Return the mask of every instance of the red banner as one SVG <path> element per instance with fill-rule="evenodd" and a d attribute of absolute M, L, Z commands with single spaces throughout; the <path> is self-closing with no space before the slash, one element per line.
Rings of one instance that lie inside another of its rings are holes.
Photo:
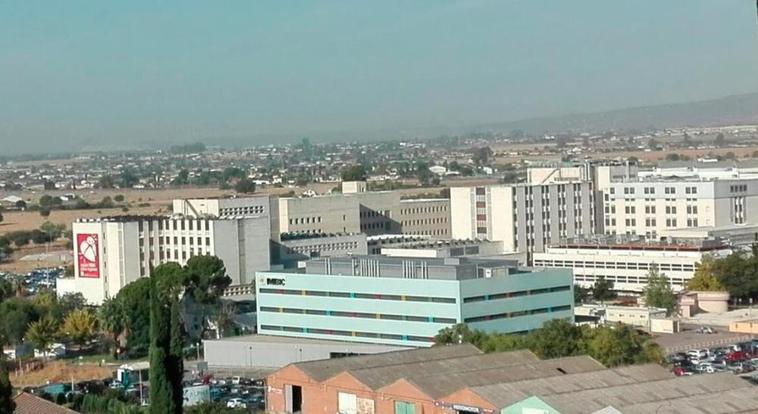
<path fill-rule="evenodd" d="M 79 277 L 84 278 L 100 278 L 98 235 L 96 234 L 76 234 L 77 257 L 79 269 Z"/>

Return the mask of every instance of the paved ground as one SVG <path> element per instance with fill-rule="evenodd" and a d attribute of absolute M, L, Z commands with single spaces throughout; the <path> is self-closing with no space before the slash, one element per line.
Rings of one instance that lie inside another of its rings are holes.
<path fill-rule="evenodd" d="M 756 309 L 744 308 L 738 309 L 723 313 L 701 313 L 689 318 L 684 318 L 681 320 L 683 324 L 690 324 L 699 326 L 704 325 L 709 326 L 726 327 L 732 322 L 753 319 L 758 319 L 758 306 Z"/>
<path fill-rule="evenodd" d="M 713 334 L 699 334 L 692 330 L 688 330 L 673 334 L 660 334 L 655 337 L 655 341 L 662 347 L 667 354 L 669 353 L 685 351 L 693 349 L 699 349 L 732 344 L 749 340 L 753 338 L 752 335 L 724 332 L 720 332 Z"/>

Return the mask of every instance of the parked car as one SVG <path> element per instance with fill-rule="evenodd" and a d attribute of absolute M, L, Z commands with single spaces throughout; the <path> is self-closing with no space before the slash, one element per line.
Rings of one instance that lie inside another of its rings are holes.
<path fill-rule="evenodd" d="M 697 350 L 691 350 L 687 352 L 688 357 L 692 360 L 703 360 L 707 358 L 708 356 L 708 350 L 704 349 L 701 349 Z"/>
<path fill-rule="evenodd" d="M 717 332 L 709 326 L 702 326 L 698 328 L 697 328 L 695 332 L 697 333 L 706 334 L 713 334 Z"/>
<path fill-rule="evenodd" d="M 741 351 L 732 351 L 734 352 L 727 353 L 724 358 L 724 360 L 728 362 L 739 361 L 743 361 L 747 359 L 747 354 Z"/>
<path fill-rule="evenodd" d="M 247 405 L 243 399 L 239 398 L 233 398 L 229 400 L 228 399 L 226 406 L 228 408 L 247 408 Z"/>

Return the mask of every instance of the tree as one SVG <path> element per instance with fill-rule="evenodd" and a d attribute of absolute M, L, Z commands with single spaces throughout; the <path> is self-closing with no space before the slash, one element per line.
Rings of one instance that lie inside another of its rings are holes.
<path fill-rule="evenodd" d="M 38 315 L 33 305 L 28 301 L 21 298 L 11 298 L 0 302 L 0 342 L 16 345 L 21 343 L 29 323 L 38 319 Z"/>
<path fill-rule="evenodd" d="M 178 317 L 178 307 L 176 293 L 177 280 L 181 280 L 183 270 L 177 263 L 167 263 L 156 267 L 150 278 L 150 293 L 149 297 L 150 319 L 150 347 L 149 351 L 150 365 L 150 413 L 180 414 L 182 410 L 181 397 L 182 378 L 181 373 L 181 351 L 179 351 L 179 362 L 176 355 L 178 343 L 181 339 L 176 337 L 181 328 L 176 326 L 179 322 Z"/>
<path fill-rule="evenodd" d="M 51 209 L 47 207 L 43 207 L 45 208 L 40 208 L 39 212 L 40 216 L 45 217 L 45 218 L 49 217 L 51 213 Z"/>
<path fill-rule="evenodd" d="M 714 268 L 714 260 L 710 257 L 704 257 L 701 263 L 698 263 L 693 277 L 687 282 L 687 289 L 695 291 L 723 291 L 724 288 L 716 277 L 713 272 Z"/>
<path fill-rule="evenodd" d="M 670 314 L 676 306 L 677 298 L 672 289 L 668 279 L 665 275 L 659 272 L 657 265 L 652 265 L 648 273 L 648 282 L 643 292 L 647 306 L 663 308 Z"/>
<path fill-rule="evenodd" d="M 53 206 L 54 205 L 53 198 L 52 196 L 45 194 L 40 197 L 38 203 L 41 208 L 45 208 L 45 207 L 49 208 Z"/>
<path fill-rule="evenodd" d="M 76 344 L 81 346 L 95 337 L 97 333 L 97 321 L 94 315 L 86 309 L 79 309 L 71 312 L 64 319 L 60 331 L 67 338 L 71 340 Z"/>
<path fill-rule="evenodd" d="M 114 198 L 113 198 L 115 202 L 120 202 L 118 203 L 124 202 L 125 198 L 123 194 L 119 194 L 115 195 Z"/>
<path fill-rule="evenodd" d="M 555 319 L 545 322 L 541 328 L 534 331 L 530 336 L 530 349 L 541 358 L 555 358 L 575 355 L 579 353 L 579 345 L 581 338 L 581 330 L 572 323 L 562 319 Z"/>
<path fill-rule="evenodd" d="M 75 293 L 66 293 L 59 297 L 57 301 L 59 311 L 62 317 L 65 317 L 72 312 L 76 310 L 80 310 L 85 308 L 87 304 L 87 300 L 80 291 Z"/>
<path fill-rule="evenodd" d="M 130 188 L 139 183 L 139 178 L 135 175 L 133 171 L 129 169 L 124 169 L 120 175 L 119 180 L 119 186 L 122 188 Z"/>
<path fill-rule="evenodd" d="M 9 371 L 7 366 L 5 354 L 0 354 L 0 414 L 13 414 L 15 409 L 15 404 L 13 400 L 13 388 L 9 378 Z M 3 344 L 0 341 L 0 347 L 1 349 Z"/>
<path fill-rule="evenodd" d="M 124 313 L 124 327 L 127 333 L 126 342 L 126 350 L 128 357 L 138 357 L 146 355 L 150 340 L 150 307 L 145 305 L 145 301 L 150 295 L 150 278 L 141 278 L 128 284 L 120 290 L 116 297 Z"/>
<path fill-rule="evenodd" d="M 4 218 L 2 212 L 0 212 L 0 223 L 4 221 Z"/>
<path fill-rule="evenodd" d="M 27 203 L 23 200 L 18 200 L 15 204 L 16 208 L 20 210 L 25 210 L 27 206 Z"/>
<path fill-rule="evenodd" d="M 199 303 L 208 304 L 214 303 L 221 295 L 226 288 L 230 285 L 232 281 L 227 274 L 223 261 L 215 256 L 193 256 L 187 262 L 182 283 L 186 288 L 188 293 Z"/>
<path fill-rule="evenodd" d="M 602 302 L 614 299 L 617 295 L 613 290 L 614 286 L 613 282 L 606 280 L 604 276 L 599 276 L 592 288 L 592 295 L 595 300 Z"/>
<path fill-rule="evenodd" d="M 254 193 L 256 189 L 256 185 L 254 181 L 248 178 L 243 178 L 236 183 L 234 187 L 235 191 L 239 193 Z"/>
<path fill-rule="evenodd" d="M 49 349 L 49 347 L 55 339 L 57 329 L 52 319 L 48 317 L 44 317 L 37 321 L 30 323 L 26 332 L 25 337 L 36 349 L 46 354 Z"/>
<path fill-rule="evenodd" d="M 587 331 L 587 337 L 585 340 L 585 351 L 604 365 L 608 367 L 614 367 L 631 364 L 637 362 L 636 356 L 642 352 L 642 343 L 638 339 L 639 336 L 633 328 L 627 325 L 618 324 L 613 327 L 601 327 Z"/>
<path fill-rule="evenodd" d="M 365 181 L 367 177 L 367 172 L 365 166 L 360 164 L 356 164 L 358 165 L 353 165 L 343 170 L 341 175 L 342 181 Z"/>
<path fill-rule="evenodd" d="M 718 147 L 723 147 L 727 144 L 726 143 L 725 137 L 723 133 L 718 133 L 715 139 L 714 144 Z"/>
<path fill-rule="evenodd" d="M 99 322 L 101 327 L 107 334 L 111 335 L 114 345 L 112 353 L 114 357 L 118 357 L 119 343 L 119 337 L 123 332 L 126 326 L 125 322 L 126 316 L 121 302 L 116 298 L 108 298 L 103 303 L 99 309 L 98 316 Z"/>
<path fill-rule="evenodd" d="M 177 176 L 171 181 L 171 185 L 176 186 L 181 186 L 188 185 L 189 183 L 189 172 L 187 169 L 183 169 L 181 170 L 180 170 Z"/>
<path fill-rule="evenodd" d="M 216 334 L 217 339 L 223 338 L 227 332 L 233 324 L 233 318 L 235 314 L 235 306 L 233 302 L 224 302 L 220 304 L 220 307 L 217 307 L 215 316 Z"/>
<path fill-rule="evenodd" d="M 110 175 L 104 175 L 99 179 L 98 183 L 98 187 L 99 187 L 103 189 L 111 189 L 115 187 L 115 182 L 114 178 Z"/>
<path fill-rule="evenodd" d="M 575 305 L 579 305 L 585 302 L 590 298 L 592 293 L 590 288 L 585 288 L 578 284 L 574 284 L 574 299 Z"/>

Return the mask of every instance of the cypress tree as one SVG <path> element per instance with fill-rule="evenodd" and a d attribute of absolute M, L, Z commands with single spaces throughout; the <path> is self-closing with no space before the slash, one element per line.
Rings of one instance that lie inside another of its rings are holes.
<path fill-rule="evenodd" d="M 13 414 L 15 408 L 15 404 L 13 400 L 13 390 L 9 378 L 9 374 L 4 355 L 0 353 L 0 414 Z M 0 348 L 2 347 L 2 343 L 0 341 Z"/>
<path fill-rule="evenodd" d="M 174 396 L 174 390 L 170 381 L 170 359 L 169 355 L 170 341 L 170 319 L 169 310 L 165 305 L 165 296 L 161 294 L 157 280 L 160 272 L 155 272 L 151 277 L 150 299 L 150 346 L 149 350 L 150 368 L 150 414 L 168 414 L 181 412 L 181 406 L 177 412 Z"/>
<path fill-rule="evenodd" d="M 178 412 L 182 413 L 183 401 L 183 334 L 184 334 L 181 316 L 181 309 L 180 302 L 177 296 L 172 294 L 170 299 L 170 348 L 169 352 L 170 368 L 169 380 L 173 391 L 174 403 L 177 407 Z"/>

